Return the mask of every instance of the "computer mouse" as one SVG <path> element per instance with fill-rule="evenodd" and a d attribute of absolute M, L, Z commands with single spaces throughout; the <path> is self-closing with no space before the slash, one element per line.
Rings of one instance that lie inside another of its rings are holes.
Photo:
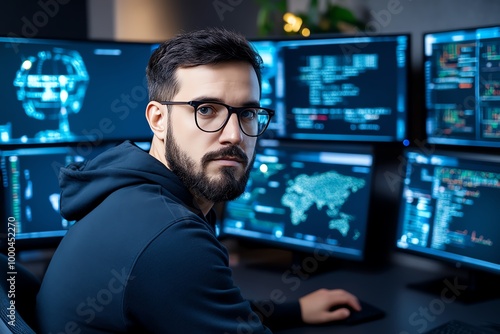
<path fill-rule="evenodd" d="M 332 311 L 342 308 L 346 308 L 350 311 L 350 315 L 346 318 L 337 322 L 352 325 L 362 323 L 379 319 L 385 317 L 385 312 L 381 309 L 373 305 L 363 301 L 359 301 L 362 308 L 359 312 L 347 304 L 342 304 L 336 305 L 329 310 Z"/>

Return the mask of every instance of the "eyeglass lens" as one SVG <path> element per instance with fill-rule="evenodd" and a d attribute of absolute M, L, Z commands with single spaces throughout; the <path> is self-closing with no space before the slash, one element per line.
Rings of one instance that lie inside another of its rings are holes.
<path fill-rule="evenodd" d="M 229 111 L 227 107 L 223 105 L 212 102 L 199 105 L 196 109 L 196 120 L 197 124 L 202 130 L 210 132 L 215 132 L 220 130 L 225 125 L 229 118 Z M 251 136 L 256 136 L 262 133 L 265 129 L 269 121 L 270 116 L 267 110 L 253 107 L 238 109 L 237 113 L 240 126 L 244 133 Z"/>

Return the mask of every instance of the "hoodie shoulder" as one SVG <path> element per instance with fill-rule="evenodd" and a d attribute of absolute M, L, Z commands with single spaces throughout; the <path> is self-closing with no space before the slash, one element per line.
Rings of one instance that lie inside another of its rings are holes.
<path fill-rule="evenodd" d="M 62 216 L 69 220 L 79 220 L 109 195 L 119 189 L 138 184 L 156 184 L 174 191 L 178 188 L 183 188 L 182 184 L 168 169 L 165 165 L 130 141 L 126 141 L 102 153 L 93 159 L 80 163 L 74 163 L 62 168 L 59 174 L 59 184 L 61 189 L 60 208 Z M 179 193 L 184 193 L 185 189 L 178 189 Z"/>

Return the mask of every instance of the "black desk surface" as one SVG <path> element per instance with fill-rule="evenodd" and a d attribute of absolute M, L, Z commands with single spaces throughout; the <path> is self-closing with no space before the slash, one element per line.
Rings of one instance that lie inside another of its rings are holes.
<path fill-rule="evenodd" d="M 269 299 L 277 292 L 282 293 L 286 298 L 295 299 L 319 288 L 342 288 L 355 294 L 360 299 L 379 307 L 386 312 L 386 316 L 381 319 L 351 326 L 347 325 L 333 324 L 318 326 L 308 326 L 280 331 L 276 333 L 309 333 L 343 333 L 348 334 L 371 333 L 384 333 L 405 334 L 422 333 L 452 319 L 457 319 L 477 325 L 483 325 L 493 323 L 500 324 L 500 299 L 496 299 L 467 304 L 457 301 L 455 297 L 466 289 L 462 286 L 452 288 L 455 282 L 450 282 L 449 288 L 436 295 L 408 288 L 408 283 L 418 282 L 442 277 L 446 274 L 459 275 L 436 262 L 405 254 L 392 255 L 388 265 L 378 269 L 367 269 L 344 266 L 321 270 L 321 263 L 310 259 L 295 265 L 280 253 L 276 254 L 274 250 L 260 250 L 241 253 L 233 253 L 231 266 L 236 284 L 240 287 L 244 296 L 249 299 Z"/>

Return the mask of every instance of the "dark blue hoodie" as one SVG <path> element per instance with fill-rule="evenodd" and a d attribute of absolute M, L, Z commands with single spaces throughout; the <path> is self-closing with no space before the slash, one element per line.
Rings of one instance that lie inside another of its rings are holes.
<path fill-rule="evenodd" d="M 64 238 L 55 253 L 44 277 L 38 299 L 37 311 L 42 333 L 80 333 L 84 334 L 115 333 L 270 333 L 269 329 L 260 323 L 249 302 L 243 299 L 239 289 L 234 286 L 228 262 L 227 250 L 217 239 L 214 232 L 215 215 L 212 210 L 205 218 L 193 202 L 193 197 L 177 177 L 159 161 L 130 142 L 126 142 L 107 151 L 89 162 L 64 168 L 60 171 L 61 201 L 61 212 L 64 218 L 77 221 Z M 266 320 L 271 323 L 287 314 L 293 319 L 301 318 L 298 302 L 291 305 L 276 305 L 274 314 Z"/>

